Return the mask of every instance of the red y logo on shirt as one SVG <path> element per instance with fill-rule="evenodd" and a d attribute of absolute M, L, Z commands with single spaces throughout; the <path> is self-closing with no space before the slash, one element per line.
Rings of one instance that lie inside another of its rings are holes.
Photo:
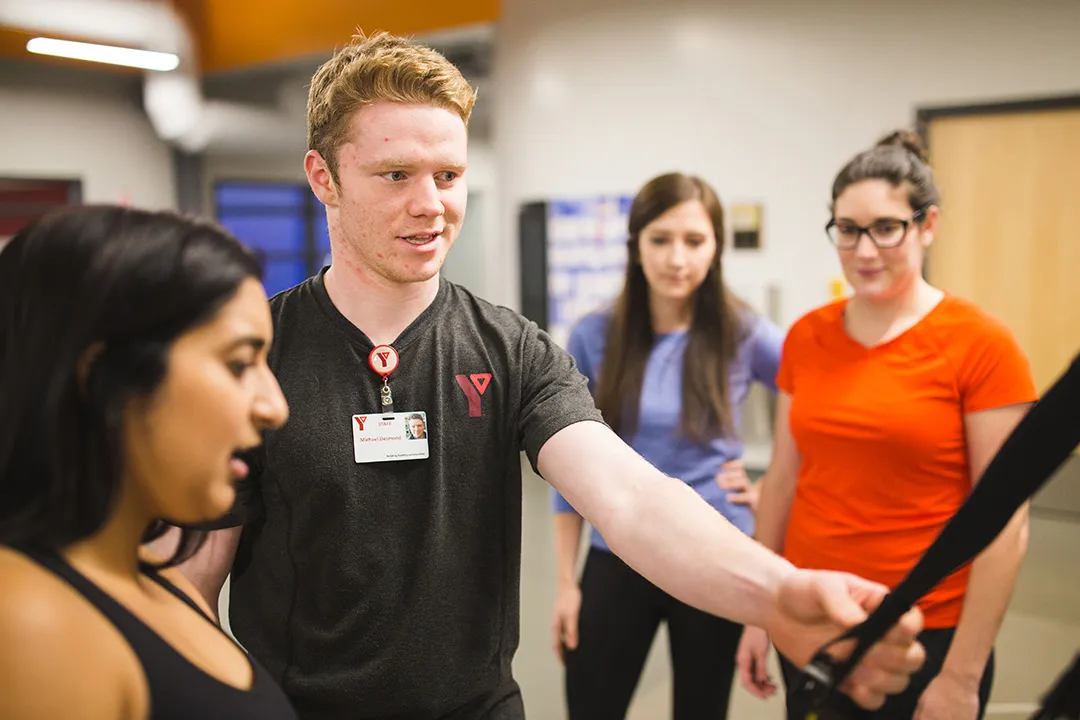
<path fill-rule="evenodd" d="M 464 393 L 469 403 L 469 417 L 482 417 L 481 397 L 485 392 L 490 382 L 492 377 L 491 373 L 475 373 L 467 376 L 463 374 L 456 375 L 456 379 L 460 387 Z"/>
<path fill-rule="evenodd" d="M 364 425 L 366 420 L 366 416 L 353 416 L 358 425 L 359 430 L 362 431 L 364 430 Z"/>

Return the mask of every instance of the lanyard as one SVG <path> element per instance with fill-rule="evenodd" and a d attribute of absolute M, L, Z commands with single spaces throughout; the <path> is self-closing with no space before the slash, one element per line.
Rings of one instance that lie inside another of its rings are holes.
<path fill-rule="evenodd" d="M 866 620 L 823 647 L 805 668 L 794 690 L 811 711 L 806 720 L 840 717 L 827 705 L 836 689 L 875 642 L 881 639 L 916 601 L 946 577 L 975 557 L 997 537 L 1023 503 L 1038 491 L 1065 461 L 1080 442 L 1080 355 L 1021 420 L 991 461 L 968 499 L 905 578 Z M 854 638 L 857 644 L 850 657 L 841 661 L 824 652 L 834 643 Z M 1062 717 L 1076 718 L 1080 712 L 1078 707 Z"/>
<path fill-rule="evenodd" d="M 399 363 L 399 356 L 396 350 L 389 345 L 378 345 L 369 353 L 368 362 L 370 368 L 383 379 L 383 386 L 381 390 L 381 412 L 393 413 L 393 398 L 389 383 L 389 377 L 396 369 Z"/>

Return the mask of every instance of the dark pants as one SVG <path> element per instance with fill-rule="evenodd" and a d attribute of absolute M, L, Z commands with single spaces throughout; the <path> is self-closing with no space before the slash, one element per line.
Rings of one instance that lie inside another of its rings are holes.
<path fill-rule="evenodd" d="M 655 634 L 662 619 L 667 622 L 673 671 L 674 720 L 721 720 L 726 717 L 741 626 L 690 607 L 660 590 L 609 552 L 590 550 L 581 581 L 582 604 L 579 616 L 579 644 L 576 650 L 566 652 L 566 694 L 570 720 L 624 720 Z"/>
<path fill-rule="evenodd" d="M 887 697 L 884 707 L 876 711 L 868 711 L 860 708 L 845 695 L 838 696 L 837 715 L 847 720 L 909 720 L 913 717 L 922 693 L 941 669 L 953 638 L 955 628 L 925 630 L 919 637 L 919 641 L 925 648 L 927 657 L 923 667 L 913 676 L 907 689 L 901 694 Z M 983 718 L 990 693 L 994 674 L 994 654 L 991 653 L 979 687 L 980 708 L 978 718 Z M 797 680 L 799 672 L 785 657 L 779 656 L 785 685 L 789 690 Z M 795 707 L 789 692 L 787 710 L 789 720 L 804 720 L 807 714 L 807 708 Z"/>

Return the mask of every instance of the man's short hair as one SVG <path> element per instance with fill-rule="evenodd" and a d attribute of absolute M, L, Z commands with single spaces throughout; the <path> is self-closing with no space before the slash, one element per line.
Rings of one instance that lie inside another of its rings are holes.
<path fill-rule="evenodd" d="M 437 51 L 414 43 L 405 38 L 381 32 L 369 37 L 359 34 L 317 70 L 310 85 L 307 109 L 308 149 L 318 151 L 326 163 L 334 181 L 338 182 L 337 154 L 348 139 L 352 118 L 361 107 L 378 102 L 430 105 L 455 112 L 467 126 L 477 93 L 456 67 Z"/>

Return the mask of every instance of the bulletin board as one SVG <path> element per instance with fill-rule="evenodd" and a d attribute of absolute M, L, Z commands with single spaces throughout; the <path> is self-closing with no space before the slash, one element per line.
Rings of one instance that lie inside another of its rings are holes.
<path fill-rule="evenodd" d="M 611 195 L 591 197 L 555 199 L 523 206 L 520 218 L 521 240 L 522 303 L 523 313 L 540 324 L 556 342 L 565 347 L 570 331 L 581 317 L 610 303 L 622 287 L 627 259 L 627 222 L 632 196 Z"/>

